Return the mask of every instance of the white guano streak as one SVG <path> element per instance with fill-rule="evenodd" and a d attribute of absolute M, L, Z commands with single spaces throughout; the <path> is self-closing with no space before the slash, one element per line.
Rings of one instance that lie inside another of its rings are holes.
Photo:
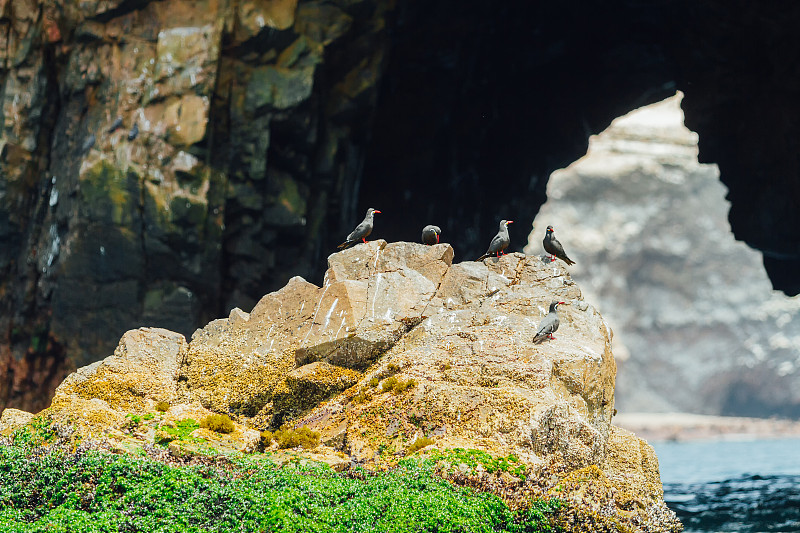
<path fill-rule="evenodd" d="M 340 325 L 333 338 L 338 338 L 340 332 L 344 325 L 346 321 L 346 317 L 342 317 L 342 320 Z"/>
<path fill-rule="evenodd" d="M 323 326 L 323 329 L 327 328 L 334 310 L 338 302 L 338 298 L 336 298 L 333 303 L 331 307 L 327 313 L 325 318 L 325 322 Z"/>
<path fill-rule="evenodd" d="M 312 319 L 311 325 L 306 335 L 303 340 L 303 344 L 305 342 L 312 331 L 316 321 L 320 306 L 329 287 L 330 286 L 326 286 L 320 298 L 316 307 L 314 315 Z"/>
<path fill-rule="evenodd" d="M 371 318 L 375 318 L 375 303 L 377 299 L 378 292 L 378 288 L 381 280 L 381 273 L 378 273 L 376 279 L 375 289 L 373 294 L 373 298 L 371 310 Z"/>

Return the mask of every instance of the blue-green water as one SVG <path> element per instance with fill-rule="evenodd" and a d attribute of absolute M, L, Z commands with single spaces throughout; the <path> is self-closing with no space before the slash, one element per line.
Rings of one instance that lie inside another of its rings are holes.
<path fill-rule="evenodd" d="M 681 442 L 652 442 L 658 456 L 666 503 L 676 512 L 688 532 L 800 532 L 800 439 Z"/>

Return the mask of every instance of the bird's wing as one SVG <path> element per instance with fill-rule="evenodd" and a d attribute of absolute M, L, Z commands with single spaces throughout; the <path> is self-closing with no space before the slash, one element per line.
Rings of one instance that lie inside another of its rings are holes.
<path fill-rule="evenodd" d="M 504 235 L 499 232 L 492 240 L 486 253 L 493 253 L 498 251 L 504 247 L 505 242 Z"/>
<path fill-rule="evenodd" d="M 370 231 L 370 226 L 367 221 L 363 221 L 357 225 L 355 229 L 347 236 L 347 241 L 358 240 L 368 235 Z"/>
<path fill-rule="evenodd" d="M 566 254 L 563 247 L 559 241 L 554 237 L 553 237 L 551 243 L 555 251 L 554 255 L 561 256 L 565 256 Z"/>
<path fill-rule="evenodd" d="M 557 330 L 558 325 L 558 321 L 557 317 L 552 314 L 548 314 L 542 321 L 539 329 L 535 337 L 538 338 L 546 336 L 551 334 Z"/>
<path fill-rule="evenodd" d="M 559 241 L 553 238 L 553 242 L 555 246 L 556 252 L 553 254 L 566 262 L 568 264 L 575 264 L 567 255 L 563 247 Z"/>

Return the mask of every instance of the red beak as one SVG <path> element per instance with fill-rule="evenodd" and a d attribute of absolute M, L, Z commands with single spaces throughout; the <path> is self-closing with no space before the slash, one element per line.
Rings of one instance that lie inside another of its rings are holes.
<path fill-rule="evenodd" d="M 378 210 L 374 210 L 373 213 L 380 213 L 382 212 Z"/>
<path fill-rule="evenodd" d="M 513 223 L 513 220 L 509 220 L 508 222 L 507 220 L 507 224 L 509 224 Z"/>
<path fill-rule="evenodd" d="M 565 304 L 565 302 L 558 302 L 559 305 Z"/>
<path fill-rule="evenodd" d="M 439 234 L 437 232 L 436 237 L 437 245 L 440 241 L 439 242 L 440 237 Z"/>

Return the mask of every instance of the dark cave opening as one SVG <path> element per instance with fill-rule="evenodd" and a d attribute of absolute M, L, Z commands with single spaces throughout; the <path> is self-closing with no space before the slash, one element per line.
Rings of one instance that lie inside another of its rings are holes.
<path fill-rule="evenodd" d="M 789 45 L 791 31 L 777 20 L 800 17 L 800 9 L 767 9 L 755 14 L 712 2 L 699 6 L 680 0 L 652 4 L 588 2 L 570 6 L 512 3 L 488 11 L 476 2 L 461 2 L 458 8 L 412 1 L 399 6 L 390 29 L 390 54 L 381 86 L 358 202 L 350 222 L 356 224 L 368 206 L 383 210 L 372 238 L 418 241 L 421 228 L 429 222 L 443 227 L 443 240 L 454 245 L 457 260 L 471 259 L 482 253 L 500 218 L 513 219 L 511 250 L 522 250 L 533 218 L 544 200 L 548 175 L 585 154 L 589 135 L 602 131 L 616 116 L 665 98 L 679 89 L 685 92 L 686 126 L 700 134 L 700 162 L 718 164 L 732 204 L 729 218 L 736 237 L 765 253 L 764 264 L 775 288 L 792 295 L 800 293 L 800 187 L 797 182 L 800 168 L 787 143 L 800 137 L 800 130 L 779 111 L 798 117 L 800 110 L 780 88 L 790 83 L 790 73 L 767 66 L 776 62 L 775 53 L 787 59 L 800 56 L 798 45 Z M 704 29 L 714 27 L 713 40 Z"/>
<path fill-rule="evenodd" d="M 585 153 L 590 135 L 604 129 L 614 118 L 634 108 L 659 100 L 675 92 L 665 57 L 656 47 L 657 36 L 647 29 L 619 34 L 617 16 L 599 3 L 564 9 L 524 3 L 507 4 L 486 14 L 474 1 L 456 12 L 444 5 L 433 8 L 411 1 L 399 13 L 392 31 L 391 53 L 381 90 L 356 218 L 368 207 L 383 209 L 383 217 L 376 225 L 375 235 L 390 240 L 418 240 L 421 228 L 430 222 L 442 226 L 444 240 L 455 245 L 457 261 L 480 256 L 502 218 L 518 222 L 511 230 L 513 251 L 524 247 L 533 217 L 546 198 L 546 185 L 550 171 L 565 166 Z M 587 80 L 592 80 L 593 90 L 587 89 Z M 623 75 L 628 69 L 636 75 Z"/>

